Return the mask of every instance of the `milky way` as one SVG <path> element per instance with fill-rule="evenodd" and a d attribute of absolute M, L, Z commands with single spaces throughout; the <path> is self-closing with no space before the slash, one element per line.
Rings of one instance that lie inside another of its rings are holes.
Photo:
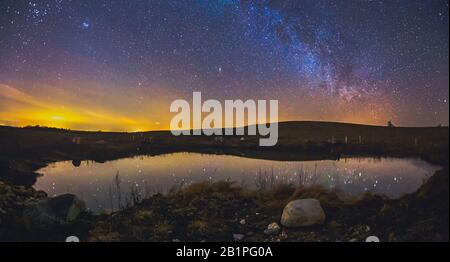
<path fill-rule="evenodd" d="M 243 1 L 233 0 L 211 1 L 202 0 L 194 1 L 65 1 L 61 0 L 27 1 L 2 0 L 0 4 L 0 125 L 19 125 L 37 124 L 82 129 L 125 130 L 166 129 L 170 120 L 169 107 L 171 99 L 191 97 L 193 91 L 200 91 L 207 97 L 218 99 L 280 99 L 280 120 L 319 120 L 379 124 L 385 124 L 389 119 L 399 125 L 416 126 L 448 124 L 449 71 L 448 40 L 448 1 Z"/>

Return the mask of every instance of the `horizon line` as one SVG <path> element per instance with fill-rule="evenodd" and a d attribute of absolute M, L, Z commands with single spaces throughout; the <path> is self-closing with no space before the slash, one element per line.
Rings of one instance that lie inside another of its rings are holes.
<path fill-rule="evenodd" d="M 347 122 L 335 121 L 313 120 L 289 120 L 285 121 L 271 122 L 279 124 L 297 123 L 323 123 L 334 124 L 351 125 L 373 127 L 398 128 L 449 128 L 449 125 L 443 125 L 439 124 L 434 126 L 394 126 L 390 127 L 386 125 L 382 125 L 366 124 Z M 170 132 L 170 129 L 157 129 L 153 130 L 133 131 L 116 131 L 110 130 L 76 129 L 65 128 L 52 126 L 30 125 L 20 126 L 16 126 L 0 124 L 0 127 L 13 128 L 22 128 L 20 129 L 31 128 L 53 129 L 80 132 L 89 132 L 96 133 L 94 132 L 115 133 L 135 133 L 158 132 Z M 226 129 L 245 128 L 254 125 L 259 125 L 257 124 L 248 125 L 236 127 L 228 127 L 216 128 L 219 129 Z M 192 128 L 188 130 L 196 130 Z M 267 122 L 266 125 L 271 123 Z M 212 129 L 217 129 L 215 128 L 209 128 Z"/>

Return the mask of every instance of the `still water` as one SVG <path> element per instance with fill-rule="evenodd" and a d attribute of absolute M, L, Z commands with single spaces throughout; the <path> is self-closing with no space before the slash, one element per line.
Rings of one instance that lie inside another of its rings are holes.
<path fill-rule="evenodd" d="M 83 161 L 77 167 L 70 161 L 57 162 L 39 170 L 42 175 L 35 184 L 35 188 L 45 191 L 51 196 L 67 193 L 75 194 L 84 200 L 92 211 L 96 212 L 109 210 L 117 208 L 119 195 L 123 206 L 132 192 L 140 197 L 147 197 L 157 192 L 166 192 L 174 187 L 186 186 L 194 182 L 227 180 L 234 181 L 238 184 L 253 188 L 267 188 L 276 183 L 291 183 L 297 185 L 321 185 L 330 189 L 338 189 L 343 197 L 350 196 L 357 196 L 365 192 L 370 191 L 392 198 L 396 198 L 404 194 L 413 192 L 425 182 L 439 167 L 431 165 L 419 159 L 389 158 L 343 158 L 337 161 L 331 160 L 309 161 L 279 161 L 255 159 L 225 155 L 215 155 L 192 153 L 175 153 L 158 156 L 141 156 L 116 160 L 103 163 L 98 163 L 91 161 Z"/>

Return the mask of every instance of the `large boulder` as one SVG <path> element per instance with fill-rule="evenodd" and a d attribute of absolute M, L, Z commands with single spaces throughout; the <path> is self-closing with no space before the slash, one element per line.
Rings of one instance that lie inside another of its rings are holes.
<path fill-rule="evenodd" d="M 321 206 L 319 201 L 315 199 L 303 199 L 291 201 L 287 204 L 283 211 L 281 219 L 281 224 L 286 227 L 301 227 L 314 225 L 321 224 L 325 221 L 325 214 Z"/>
<path fill-rule="evenodd" d="M 78 218 L 80 214 L 86 211 L 86 206 L 84 202 L 72 194 L 65 194 L 55 197 L 49 198 L 27 205 L 24 210 L 23 214 L 23 218 L 26 225 L 32 228 L 47 228 L 53 226 L 66 224 L 74 221 Z"/>

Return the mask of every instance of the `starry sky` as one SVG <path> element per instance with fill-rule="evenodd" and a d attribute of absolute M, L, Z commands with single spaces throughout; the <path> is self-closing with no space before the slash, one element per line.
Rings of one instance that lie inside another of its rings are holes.
<path fill-rule="evenodd" d="M 169 112 L 170 102 L 179 98 L 191 100 L 193 91 L 201 91 L 204 99 L 278 99 L 280 120 L 320 120 L 385 125 L 388 120 L 400 126 L 422 126 L 449 125 L 449 0 L 390 0 L 386 1 L 348 0 L 342 1 L 294 0 L 195 0 L 172 1 L 140 0 L 34 0 L 30 1 L 0 0 L 0 125 L 24 126 L 38 125 L 87 130 L 133 131 L 167 129 L 173 114 Z"/>

